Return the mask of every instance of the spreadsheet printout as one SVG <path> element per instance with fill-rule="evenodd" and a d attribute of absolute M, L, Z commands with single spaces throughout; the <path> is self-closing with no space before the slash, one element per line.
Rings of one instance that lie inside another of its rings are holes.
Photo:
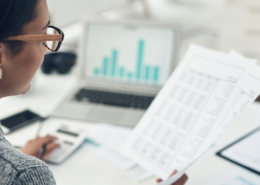
<path fill-rule="evenodd" d="M 244 72 L 236 86 L 231 94 L 227 104 L 223 110 L 223 115 L 219 120 L 220 124 L 215 125 L 215 129 L 214 127 L 209 134 L 210 135 L 211 135 L 210 139 L 207 139 L 207 140 L 202 148 L 206 148 L 210 146 L 213 142 L 227 130 L 231 125 L 256 98 L 258 97 L 260 89 L 260 81 L 259 66 L 255 65 L 242 65 L 248 69 Z M 232 53 L 228 55 L 233 59 L 235 55 L 235 59 L 234 61 L 237 63 L 242 60 L 244 61 L 244 64 L 249 64 L 247 63 L 255 64 L 252 59 L 241 58 L 237 53 L 232 52 Z"/>
<path fill-rule="evenodd" d="M 215 134 L 217 127 L 220 131 L 220 121 L 232 122 L 232 118 L 233 109 L 229 109 L 234 101 L 235 95 L 239 95 L 239 87 L 243 86 L 244 81 L 240 78 L 245 78 L 251 75 L 248 71 L 248 67 L 242 63 L 232 61 L 227 55 L 193 45 L 190 48 L 187 54 L 173 74 L 169 79 L 137 126 L 122 150 L 127 155 L 138 162 L 142 166 L 150 170 L 157 175 L 165 179 L 176 169 L 180 172 L 187 167 L 199 156 L 206 150 L 209 144 L 207 141 L 214 141 L 216 134 Z M 245 90 L 249 90 L 250 101 L 251 100 L 259 94 L 260 86 L 260 82 L 257 78 L 260 77 L 258 74 L 256 80 L 252 80 L 252 86 L 256 87 L 254 93 L 246 87 Z M 242 98 L 241 103 L 245 107 L 251 102 L 246 98 Z M 228 117 L 231 121 L 226 121 Z"/>

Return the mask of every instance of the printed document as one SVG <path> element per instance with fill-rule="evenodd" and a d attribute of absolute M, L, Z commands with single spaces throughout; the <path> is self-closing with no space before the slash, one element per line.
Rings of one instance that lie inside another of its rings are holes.
<path fill-rule="evenodd" d="M 160 184 L 170 184 L 176 181 L 177 177 L 182 175 L 185 171 L 238 117 L 244 110 L 249 105 L 256 99 L 260 92 L 260 69 L 254 64 L 243 59 L 240 60 L 223 53 L 200 47 L 201 46 L 192 45 L 184 58 L 157 96 L 123 147 L 122 152 L 158 176 L 166 180 Z M 175 169 L 179 171 L 177 175 L 167 179 Z"/>

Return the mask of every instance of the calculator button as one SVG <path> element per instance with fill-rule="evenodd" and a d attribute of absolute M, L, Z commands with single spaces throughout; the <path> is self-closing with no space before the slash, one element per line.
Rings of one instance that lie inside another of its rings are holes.
<path fill-rule="evenodd" d="M 71 146 L 75 143 L 72 142 L 66 141 L 63 142 L 66 144 Z"/>

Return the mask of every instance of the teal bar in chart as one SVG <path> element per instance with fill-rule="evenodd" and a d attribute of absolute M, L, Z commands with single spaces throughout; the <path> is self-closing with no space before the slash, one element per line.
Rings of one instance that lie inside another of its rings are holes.
<path fill-rule="evenodd" d="M 137 78 L 138 80 L 141 79 L 142 68 L 143 66 L 143 57 L 144 51 L 143 53 L 144 47 L 144 41 L 142 40 L 140 40 L 138 46 L 138 51 L 137 66 Z"/>
<path fill-rule="evenodd" d="M 128 74 L 128 79 L 132 79 L 132 75 L 133 76 L 131 72 L 129 73 Z"/>
<path fill-rule="evenodd" d="M 113 50 L 112 55 L 112 74 L 110 74 L 114 77 L 116 75 L 117 63 L 117 58 L 118 54 L 117 50 Z"/>
<path fill-rule="evenodd" d="M 122 66 L 120 69 L 120 77 L 123 78 L 124 76 L 124 68 Z"/>
<path fill-rule="evenodd" d="M 154 70 L 154 82 L 157 82 L 159 77 L 159 67 L 155 67 Z"/>
<path fill-rule="evenodd" d="M 103 74 L 105 77 L 108 73 L 108 58 L 105 57 L 103 63 Z"/>
<path fill-rule="evenodd" d="M 147 66 L 145 68 L 145 80 L 148 81 L 149 79 L 150 68 L 151 67 Z"/>
<path fill-rule="evenodd" d="M 119 57 L 120 50 L 116 48 L 112 48 L 110 56 L 106 55 L 101 58 L 101 62 L 102 66 L 100 67 L 95 67 L 93 71 L 93 72 L 95 76 L 122 79 L 127 79 L 133 81 L 143 81 L 158 83 L 161 71 L 160 67 L 155 65 L 151 65 L 145 64 L 144 60 L 145 56 L 145 45 L 146 47 L 145 41 L 141 39 L 137 43 L 137 47 L 136 52 L 132 52 L 136 54 L 136 61 L 132 61 L 135 65 L 133 71 L 127 69 L 127 67 L 123 65 L 120 65 L 120 55 Z"/>
<path fill-rule="evenodd" d="M 95 68 L 97 69 L 94 69 L 94 71 L 95 75 L 99 75 L 99 69 Z"/>

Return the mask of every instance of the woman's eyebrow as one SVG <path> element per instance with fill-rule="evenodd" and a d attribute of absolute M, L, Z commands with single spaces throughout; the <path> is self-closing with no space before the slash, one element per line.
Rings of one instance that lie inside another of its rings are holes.
<path fill-rule="evenodd" d="M 43 30 L 47 29 L 47 28 L 50 24 L 50 19 L 47 24 L 43 29 Z"/>

